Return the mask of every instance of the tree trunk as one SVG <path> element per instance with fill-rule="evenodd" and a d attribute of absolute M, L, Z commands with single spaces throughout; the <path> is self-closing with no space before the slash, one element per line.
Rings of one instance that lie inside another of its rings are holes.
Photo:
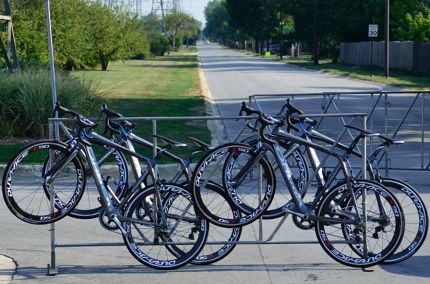
<path fill-rule="evenodd" d="M 101 66 L 103 71 L 106 71 L 109 63 L 109 60 L 106 58 L 102 57 L 101 60 Z"/>
<path fill-rule="evenodd" d="M 313 63 L 316 65 L 320 64 L 319 63 L 319 18 L 318 1 L 320 0 L 314 0 L 314 25 L 313 44 Z"/>
<path fill-rule="evenodd" d="M 259 43 L 258 39 L 255 39 L 254 42 L 254 49 L 255 53 L 259 53 Z"/>

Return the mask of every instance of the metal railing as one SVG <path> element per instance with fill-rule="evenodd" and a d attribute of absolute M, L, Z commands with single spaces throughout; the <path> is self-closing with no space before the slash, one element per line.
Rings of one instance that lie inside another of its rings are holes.
<path fill-rule="evenodd" d="M 419 164 L 406 166 L 403 162 L 393 166 L 391 152 L 398 150 L 388 148 L 383 155 L 384 162 L 382 166 L 388 176 L 390 170 L 428 170 L 430 167 L 430 149 L 428 146 L 426 138 L 430 136 L 430 125 L 425 122 L 430 120 L 430 114 L 426 115 L 426 106 L 430 92 L 430 91 L 388 91 L 354 92 L 304 93 L 270 94 L 259 94 L 253 95 L 248 98 L 250 104 L 254 105 L 264 111 L 268 111 L 267 105 L 274 101 L 282 101 L 287 98 L 291 98 L 296 101 L 302 101 L 302 105 L 306 108 L 311 101 L 314 107 L 309 107 L 304 111 L 316 112 L 318 107 L 325 114 L 330 113 L 337 113 L 353 111 L 365 112 L 367 115 L 367 128 L 373 131 L 381 133 L 388 137 L 407 140 L 411 142 L 408 147 L 414 147 L 419 153 Z M 325 117 L 320 119 L 318 126 L 322 132 L 326 132 L 327 125 Z M 320 104 L 315 108 L 315 100 L 319 100 Z M 345 125 L 344 119 L 340 117 L 341 125 Z M 373 144 L 371 139 L 370 144 L 370 150 L 372 150 Z M 349 132 L 350 139 L 353 139 L 353 135 Z M 345 111 L 344 106 L 348 107 L 348 111 Z M 350 102 L 358 102 L 354 104 Z M 415 144 L 419 141 L 419 145 Z"/>
<path fill-rule="evenodd" d="M 56 248 L 86 247 L 111 246 L 123 246 L 123 243 L 92 243 L 58 244 L 56 243 L 55 232 L 56 232 L 55 223 L 51 223 L 50 228 L 51 250 L 50 264 L 48 264 L 48 275 L 55 275 L 58 273 L 56 261 Z M 210 117 L 206 116 L 196 116 L 192 117 L 126 117 L 119 119 L 134 121 L 150 121 L 152 124 L 152 134 L 157 134 L 157 123 L 160 121 L 179 121 L 177 120 L 188 121 L 203 120 L 207 121 L 214 120 L 222 120 L 220 121 L 231 120 L 248 119 L 253 117 L 246 117 L 242 116 L 234 117 L 226 117 L 214 116 Z M 247 244 L 245 245 L 256 244 L 317 244 L 317 241 L 273 241 L 273 239 L 285 221 L 289 214 L 285 214 L 280 220 L 268 237 L 264 240 L 263 231 L 263 223 L 261 217 L 259 221 L 259 233 L 258 240 L 242 240 L 234 243 L 237 244 Z M 361 118 L 362 127 L 366 130 L 367 120 L 367 115 L 364 113 L 340 113 L 338 114 L 310 114 L 306 116 L 319 117 L 351 117 L 351 121 L 357 118 Z M 59 136 L 59 124 L 70 119 L 52 118 L 49 120 L 50 138 L 54 139 Z M 366 160 L 365 158 L 367 145 L 364 137 L 361 150 L 363 154 L 362 163 L 362 174 L 364 179 L 366 176 Z M 156 154 L 157 148 L 157 141 L 156 137 L 153 137 L 153 153 Z M 229 241 L 213 241 L 211 242 L 207 242 L 207 244 L 229 244 Z M 339 135 L 337 141 L 339 141 L 342 135 Z M 346 131 L 344 128 L 343 133 Z"/>

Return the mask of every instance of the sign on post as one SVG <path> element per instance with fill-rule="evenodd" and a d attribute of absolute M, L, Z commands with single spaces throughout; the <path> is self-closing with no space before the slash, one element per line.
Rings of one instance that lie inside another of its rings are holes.
<path fill-rule="evenodd" d="M 369 25 L 368 30 L 368 37 L 378 37 L 378 25 Z"/>

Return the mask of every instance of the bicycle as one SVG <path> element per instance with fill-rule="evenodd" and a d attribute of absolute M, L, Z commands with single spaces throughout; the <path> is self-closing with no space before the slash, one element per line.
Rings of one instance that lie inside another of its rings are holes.
<path fill-rule="evenodd" d="M 11 160 L 6 168 L 3 180 L 3 194 L 6 203 L 11 212 L 22 220 L 34 224 L 45 224 L 57 221 L 67 215 L 76 205 L 82 196 L 85 178 L 85 170 L 79 153 L 84 152 L 84 156 L 95 180 L 105 216 L 121 231 L 125 245 L 130 253 L 140 262 L 150 267 L 158 269 L 173 269 L 184 265 L 191 261 L 202 249 L 206 240 L 208 232 L 208 225 L 206 220 L 194 210 L 191 194 L 185 188 L 172 184 L 161 184 L 156 178 L 156 174 L 150 160 L 145 157 L 122 146 L 98 134 L 93 131 L 97 124 L 75 112 L 69 110 L 63 107 L 57 102 L 55 108 L 60 113 L 70 115 L 77 126 L 76 136 L 68 143 L 46 140 L 36 142 L 24 148 Z M 135 157 L 144 163 L 150 176 L 155 182 L 152 186 L 142 189 L 143 176 L 130 186 L 130 190 L 122 200 L 112 199 L 115 194 L 103 179 L 89 139 L 126 154 Z M 78 182 L 74 181 L 72 196 L 60 195 L 63 190 L 62 184 L 56 181 L 61 175 L 75 169 L 78 174 Z M 33 160 L 34 174 L 39 178 L 26 183 L 26 187 L 20 187 L 21 178 L 19 171 L 26 168 L 25 162 Z M 41 212 L 40 203 L 49 204 L 49 212 Z M 24 198 L 38 194 L 38 202 L 30 208 L 33 198 Z M 20 191 L 25 195 L 21 199 Z"/>
<path fill-rule="evenodd" d="M 397 263 L 405 260 L 409 258 L 417 252 L 423 243 L 427 235 L 428 229 L 428 216 L 426 207 L 424 202 L 417 191 L 409 184 L 399 179 L 382 177 L 379 170 L 378 163 L 382 158 L 381 154 L 387 148 L 392 145 L 403 144 L 405 141 L 394 140 L 379 134 L 368 131 L 349 125 L 345 125 L 346 127 L 359 132 L 352 142 L 349 146 L 336 142 L 335 140 L 324 135 L 315 129 L 317 122 L 309 118 L 304 117 L 297 119 L 292 118 L 293 114 L 305 115 L 304 113 L 292 104 L 291 100 L 287 100 L 287 104 L 282 108 L 288 111 L 285 112 L 285 120 L 289 128 L 299 132 L 300 137 L 312 141 L 316 140 L 335 146 L 345 152 L 344 157 L 348 158 L 352 155 L 362 159 L 362 154 L 355 149 L 359 141 L 365 136 L 371 135 L 381 140 L 381 143 L 366 160 L 368 174 L 370 179 L 382 184 L 397 196 L 405 216 L 409 217 L 405 224 L 405 234 L 399 247 L 395 252 L 383 262 L 389 264 Z M 327 173 L 324 168 L 321 168 L 321 164 L 315 152 L 312 148 L 307 148 L 303 151 L 306 152 L 309 159 L 309 166 L 306 159 L 302 157 L 306 168 L 311 168 L 317 172 L 317 181 L 320 186 L 327 182 Z M 281 145 L 288 153 L 290 149 L 295 149 L 295 155 L 302 155 L 302 151 L 296 149 L 298 146 L 291 143 Z M 295 222 L 300 228 L 299 222 L 295 218 Z M 340 171 L 336 167 L 333 172 Z M 303 126 L 306 122 L 307 127 Z"/>
<path fill-rule="evenodd" d="M 274 185 L 272 164 L 268 161 L 266 153 L 272 153 L 293 200 L 282 210 L 315 223 L 315 229 L 318 241 L 329 256 L 343 264 L 356 267 L 365 267 L 377 264 L 389 256 L 398 246 L 403 235 L 404 217 L 395 196 L 381 185 L 373 181 L 353 179 L 349 174 L 345 159 L 335 152 L 301 138 L 286 133 L 281 130 L 283 122 L 248 107 L 242 102 L 241 113 L 256 115 L 259 125 L 259 140 L 256 147 L 238 143 L 229 143 L 218 147 L 209 152 L 198 164 L 193 176 L 192 191 L 196 205 L 205 217 L 212 223 L 228 227 L 242 226 L 250 223 L 263 214 L 268 207 L 275 193 L 275 187 L 266 185 Z M 304 203 L 301 192 L 297 188 L 281 147 L 279 141 L 290 141 L 302 145 L 306 145 L 336 158 L 344 176 L 343 181 L 328 189 L 318 191 L 311 203 Z M 214 195 L 206 185 L 212 182 L 222 184 L 233 204 L 243 213 L 243 218 L 237 219 L 217 215 L 211 206 L 214 201 Z M 261 193 L 241 188 L 242 184 L 251 180 L 255 183 L 259 178 Z M 272 133 L 267 133 L 266 127 L 270 125 L 276 126 Z M 259 175 L 254 172 L 262 169 Z M 361 198 L 362 202 L 357 201 Z"/>
<path fill-rule="evenodd" d="M 242 228 L 224 228 L 217 226 L 213 226 L 209 232 L 208 237 L 211 241 L 207 241 L 202 251 L 195 259 L 190 262 L 193 264 L 209 264 L 217 262 L 224 258 L 233 251 L 236 242 L 240 239 Z M 155 137 L 165 142 L 165 147 L 157 147 L 157 153 L 153 160 L 156 163 L 164 155 L 171 159 L 180 166 L 173 176 L 168 182 L 171 184 L 179 184 L 185 188 L 188 188 L 191 176 L 190 167 L 197 154 L 208 151 L 213 147 L 195 138 L 189 137 L 198 147 L 190 155 L 186 160 L 168 151 L 171 149 L 177 147 L 185 146 L 185 144 L 178 142 L 166 137 L 156 135 Z M 114 111 L 110 110 L 104 105 L 101 112 L 106 116 L 105 124 L 107 130 L 111 132 L 113 137 L 117 142 L 121 141 L 128 148 L 134 152 L 135 147 L 134 144 L 141 145 L 153 149 L 153 144 L 134 133 L 134 124 L 125 120 L 118 121 L 114 121 L 114 119 L 122 118 L 122 115 Z M 142 174 L 138 161 L 132 159 L 131 164 L 135 178 L 139 178 Z M 218 185 L 214 184 L 210 184 L 211 189 L 223 199 L 226 199 L 223 189 Z M 225 208 L 225 210 L 234 216 L 240 216 L 240 211 L 231 206 Z M 112 150 L 109 150 L 105 155 L 112 154 Z"/>

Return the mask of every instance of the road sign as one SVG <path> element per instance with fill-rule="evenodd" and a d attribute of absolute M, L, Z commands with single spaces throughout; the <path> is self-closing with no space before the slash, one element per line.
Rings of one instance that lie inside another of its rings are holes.
<path fill-rule="evenodd" d="M 369 25 L 368 30 L 368 37 L 378 37 L 378 25 Z"/>

